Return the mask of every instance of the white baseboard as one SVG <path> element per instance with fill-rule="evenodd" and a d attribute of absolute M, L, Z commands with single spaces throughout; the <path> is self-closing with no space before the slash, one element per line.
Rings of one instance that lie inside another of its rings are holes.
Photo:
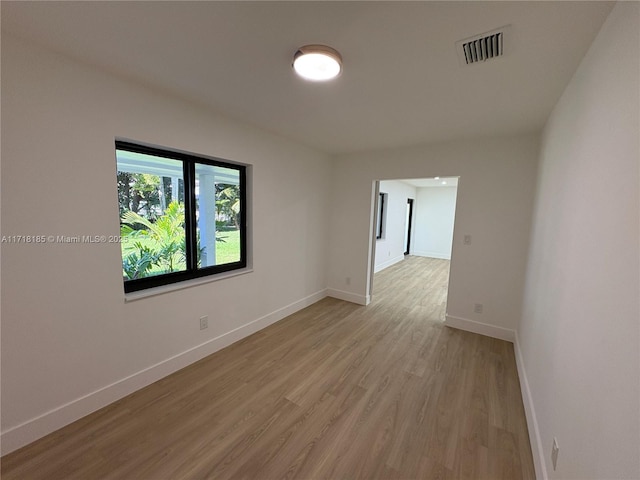
<path fill-rule="evenodd" d="M 51 410 L 41 415 L 0 433 L 1 454 L 5 455 L 77 420 L 183 368 L 304 308 L 322 299 L 327 296 L 327 290 L 324 289 L 210 340 L 97 390 Z"/>
<path fill-rule="evenodd" d="M 512 330 L 501 327 L 486 324 L 463 318 L 446 315 L 444 324 L 450 327 L 472 332 L 514 343 L 515 356 L 522 397 L 524 406 L 533 458 L 536 478 L 547 480 L 548 476 L 546 466 L 539 429 L 532 396 L 520 347 L 517 331 Z"/>
<path fill-rule="evenodd" d="M 327 296 L 342 300 L 361 305 L 368 305 L 370 302 L 370 295 L 361 295 L 353 293 L 335 289 L 328 288 L 327 292 Z"/>
<path fill-rule="evenodd" d="M 453 316 L 446 314 L 444 324 L 450 327 L 471 332 L 511 342 L 515 342 L 515 331 L 501 327 Z"/>
<path fill-rule="evenodd" d="M 391 266 L 404 260 L 404 255 L 400 256 L 398 256 L 383 262 L 379 264 L 374 267 L 374 273 L 377 273 Z"/>
<path fill-rule="evenodd" d="M 449 254 L 448 254 L 436 252 L 422 251 L 413 251 L 409 253 L 415 256 L 419 256 L 433 258 L 450 260 L 451 258 L 450 252 Z"/>
<path fill-rule="evenodd" d="M 514 349 L 523 402 L 525 411 L 536 476 L 539 479 L 548 479 L 544 452 L 543 448 L 532 396 L 527 376 L 518 336 L 516 330 Z"/>

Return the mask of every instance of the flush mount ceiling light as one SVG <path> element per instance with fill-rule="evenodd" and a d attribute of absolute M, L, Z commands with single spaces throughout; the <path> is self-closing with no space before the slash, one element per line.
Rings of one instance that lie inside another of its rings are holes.
<path fill-rule="evenodd" d="M 322 45 L 305 45 L 297 50 L 294 56 L 293 67 L 297 74 L 305 79 L 313 81 L 325 81 L 333 79 L 341 73 L 342 69 L 342 58 L 338 51 L 330 47 Z"/>

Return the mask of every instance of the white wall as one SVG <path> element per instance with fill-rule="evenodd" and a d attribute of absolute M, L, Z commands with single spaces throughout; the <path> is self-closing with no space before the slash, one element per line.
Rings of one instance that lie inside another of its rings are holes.
<path fill-rule="evenodd" d="M 519 329 L 520 370 L 528 412 L 529 427 L 534 436 L 533 448 L 539 478 L 567 479 L 640 478 L 640 425 L 639 250 L 639 166 L 640 152 L 639 87 L 640 3 L 630 2 L 616 5 L 547 122 L 543 137 L 523 314 Z M 556 472 L 551 465 L 550 454 L 554 435 L 558 440 L 560 449 Z"/>
<path fill-rule="evenodd" d="M 413 255 L 444 259 L 451 259 L 451 252 L 453 237 L 457 187 L 423 187 L 417 189 L 417 198 L 415 204 L 415 221 L 414 225 L 415 237 L 412 250 Z"/>
<path fill-rule="evenodd" d="M 388 195 L 385 203 L 386 215 L 386 221 L 383 238 L 376 239 L 375 254 L 375 273 L 394 264 L 404 260 L 407 201 L 408 198 L 416 199 L 416 188 L 403 182 L 390 180 L 385 181 L 380 181 L 379 191 Z"/>
<path fill-rule="evenodd" d="M 365 304 L 369 299 L 368 286 L 371 270 L 368 260 L 372 247 L 371 234 L 374 215 L 373 206 L 372 181 L 382 178 L 422 178 L 438 176 L 461 176 L 458 191 L 448 307 L 448 321 L 458 319 L 469 328 L 477 328 L 487 333 L 512 339 L 520 316 L 537 161 L 539 137 L 535 134 L 502 138 L 491 138 L 344 155 L 337 158 L 333 175 L 334 201 L 331 219 L 329 285 L 331 294 Z M 473 310 L 475 302 L 484 304 L 484 313 L 476 314 Z M 462 245 L 464 234 L 472 235 L 472 245 Z"/>
<path fill-rule="evenodd" d="M 326 156 L 214 114 L 202 108 L 135 85 L 2 35 L 2 235 L 119 235 L 114 137 L 118 136 L 253 164 L 253 273 L 132 302 L 124 302 L 119 244 L 2 244 L 2 440 L 5 453 L 197 359 L 326 295 L 327 241 L 331 161 Z M 199 316 L 209 315 L 209 330 L 199 331 Z"/>

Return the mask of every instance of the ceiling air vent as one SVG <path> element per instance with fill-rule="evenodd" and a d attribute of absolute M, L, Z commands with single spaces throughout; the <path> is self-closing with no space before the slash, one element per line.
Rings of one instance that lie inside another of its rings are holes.
<path fill-rule="evenodd" d="M 498 29 L 462 40 L 456 42 L 456 47 L 459 59 L 462 65 L 467 65 L 479 63 L 504 55 L 505 47 L 505 39 L 509 26 L 505 26 Z"/>

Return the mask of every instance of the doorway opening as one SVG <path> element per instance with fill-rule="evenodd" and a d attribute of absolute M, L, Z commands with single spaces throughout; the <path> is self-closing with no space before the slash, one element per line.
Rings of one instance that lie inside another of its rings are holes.
<path fill-rule="evenodd" d="M 384 295 L 383 289 L 390 283 L 383 278 L 393 275 L 395 282 L 407 282 L 404 288 L 412 289 L 415 295 L 430 296 L 419 302 L 426 303 L 437 301 L 445 304 L 452 281 L 449 274 L 453 251 L 453 237 L 459 177 L 432 177 L 428 178 L 379 180 L 373 183 L 372 227 L 368 297 L 374 301 Z M 399 285 L 394 285 L 396 293 Z M 379 204 L 384 201 L 384 208 Z"/>

